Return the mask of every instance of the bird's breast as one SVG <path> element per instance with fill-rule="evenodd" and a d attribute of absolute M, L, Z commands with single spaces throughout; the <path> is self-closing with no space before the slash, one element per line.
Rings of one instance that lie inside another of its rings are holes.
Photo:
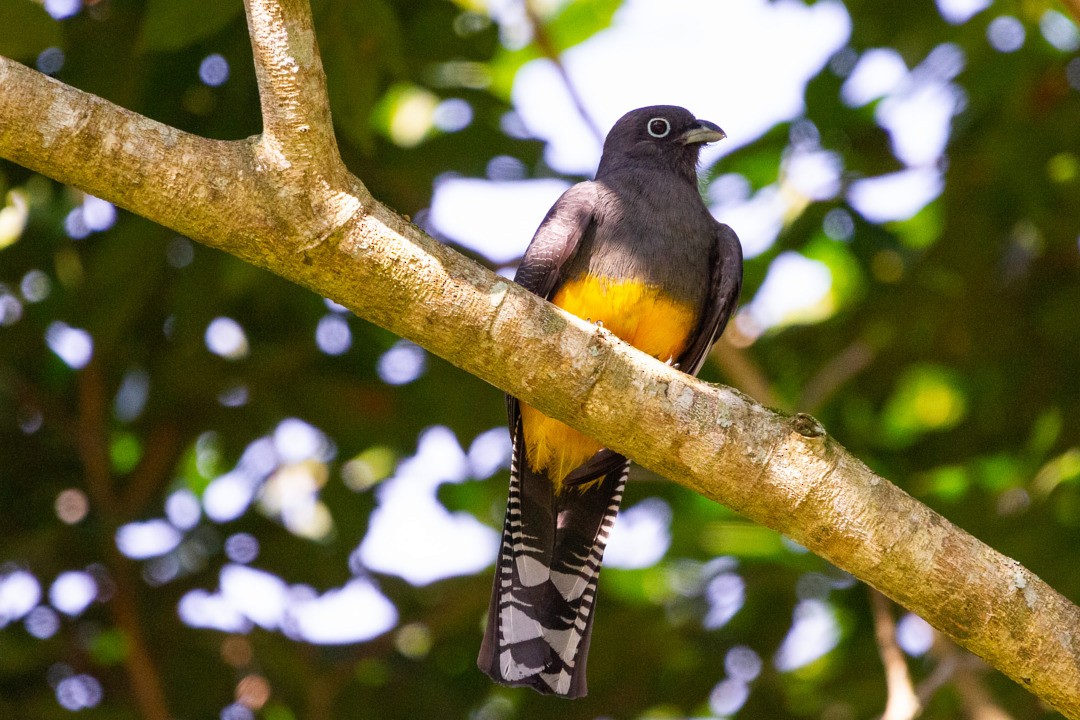
<path fill-rule="evenodd" d="M 677 358 L 684 349 L 699 320 L 699 309 L 666 293 L 661 287 L 633 279 L 620 279 L 587 274 L 566 282 L 556 293 L 552 300 L 555 305 L 590 322 L 599 323 L 615 335 L 639 349 L 665 362 Z"/>
<path fill-rule="evenodd" d="M 553 304 L 588 321 L 602 323 L 607 330 L 641 350 L 665 362 L 677 359 L 685 348 L 699 321 L 699 309 L 688 303 L 671 297 L 661 287 L 638 280 L 614 278 L 587 274 L 565 283 L 552 298 Z M 544 472 L 552 481 L 557 493 L 562 491 L 564 478 L 602 448 L 600 443 L 560 422 L 549 418 L 528 405 L 522 404 L 521 409 L 528 462 L 535 472 Z"/>

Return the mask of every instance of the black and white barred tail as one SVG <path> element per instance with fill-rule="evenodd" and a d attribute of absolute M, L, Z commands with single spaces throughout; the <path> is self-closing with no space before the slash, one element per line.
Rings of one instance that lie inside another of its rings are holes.
<path fill-rule="evenodd" d="M 484 639 L 479 653 L 478 666 L 495 681 L 509 685 L 530 687 L 542 693 L 574 698 L 586 695 L 586 664 L 594 614 L 596 588 L 605 547 L 620 506 L 629 467 L 628 461 L 585 489 L 567 488 L 556 496 L 550 479 L 531 470 L 525 460 L 521 426 L 518 422 L 514 438 L 509 498 Z"/>

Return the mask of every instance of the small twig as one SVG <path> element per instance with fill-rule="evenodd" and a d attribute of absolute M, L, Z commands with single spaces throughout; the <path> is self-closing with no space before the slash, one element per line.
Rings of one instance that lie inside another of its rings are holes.
<path fill-rule="evenodd" d="M 161 680 L 144 636 L 137 606 L 137 581 L 131 574 L 129 561 L 120 554 L 113 540 L 114 531 L 126 520 L 115 491 L 109 456 L 107 394 L 99 357 L 95 357 L 78 376 L 78 421 L 75 426 L 77 446 L 83 466 L 87 491 L 101 514 L 104 528 L 101 539 L 109 573 L 117 587 L 108 604 L 114 621 L 125 637 L 128 647 L 124 662 L 133 696 L 143 720 L 167 720 L 171 718 Z"/>
<path fill-rule="evenodd" d="M 111 523 L 115 523 L 119 512 L 118 504 L 112 491 L 107 420 L 107 403 L 104 377 L 98 358 L 94 358 L 77 377 L 78 406 L 77 421 L 75 426 L 76 444 L 84 473 L 84 480 L 89 495 L 105 518 Z"/>
<path fill-rule="evenodd" d="M 933 671 L 916 686 L 916 694 L 920 702 L 924 706 L 928 704 L 936 692 L 951 681 L 961 660 L 961 652 L 959 648 L 941 633 L 935 630 L 933 643 L 930 653 L 936 661 Z"/>
<path fill-rule="evenodd" d="M 771 384 L 765 374 L 749 355 L 733 345 L 727 339 L 723 335 L 721 340 L 715 344 L 710 355 L 730 380 L 733 385 L 763 405 L 784 410 L 789 410 L 774 391 Z"/>
<path fill-rule="evenodd" d="M 547 30 L 543 20 L 535 9 L 531 0 L 525 0 L 524 4 L 525 12 L 534 30 L 534 41 L 545 58 L 552 62 L 576 110 L 599 144 L 603 144 L 604 133 L 592 118 L 587 109 L 561 58 L 559 50 Z"/>
<path fill-rule="evenodd" d="M 881 720 L 911 720 L 919 715 L 922 709 L 911 680 L 905 658 L 895 639 L 896 627 L 891 611 L 889 600 L 877 590 L 868 587 L 869 596 L 874 618 L 875 634 L 880 656 L 885 669 L 888 698 Z"/>
<path fill-rule="evenodd" d="M 132 473 L 130 480 L 120 500 L 120 506 L 126 516 L 133 517 L 162 490 L 170 479 L 170 473 L 175 466 L 183 449 L 180 430 L 174 423 L 163 423 L 150 428 L 146 443 L 146 452 Z"/>
<path fill-rule="evenodd" d="M 1074 21 L 1080 24 L 1080 0 L 1063 0 L 1063 3 L 1073 17 Z"/>
<path fill-rule="evenodd" d="M 814 412 L 828 401 L 837 390 L 867 367 L 875 359 L 876 351 L 863 340 L 856 340 L 826 363 L 804 386 L 798 405 L 798 409 L 805 412 Z"/>
<path fill-rule="evenodd" d="M 1012 720 L 1012 716 L 993 701 L 992 697 L 982 683 L 982 676 L 988 668 L 982 661 L 972 655 L 964 653 L 953 677 L 953 685 L 960 696 L 965 716 L 971 720 Z"/>

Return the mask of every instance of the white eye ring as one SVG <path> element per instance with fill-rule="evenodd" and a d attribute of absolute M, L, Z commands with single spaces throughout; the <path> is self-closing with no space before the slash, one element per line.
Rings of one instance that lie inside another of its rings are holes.
<path fill-rule="evenodd" d="M 661 117 L 657 117 L 649 120 L 646 125 L 647 132 L 653 137 L 658 138 L 666 137 L 670 133 L 671 127 L 670 122 L 666 119 Z"/>

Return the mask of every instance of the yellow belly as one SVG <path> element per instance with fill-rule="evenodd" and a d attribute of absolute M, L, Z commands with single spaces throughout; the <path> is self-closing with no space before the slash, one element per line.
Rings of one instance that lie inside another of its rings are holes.
<path fill-rule="evenodd" d="M 663 294 L 656 288 L 635 281 L 617 280 L 588 276 L 565 284 L 551 300 L 554 304 L 575 315 L 591 322 L 600 322 L 609 331 L 639 349 L 665 362 L 675 360 L 684 349 L 698 321 L 696 309 Z M 557 492 L 561 491 L 564 478 L 602 448 L 598 442 L 560 422 L 549 418 L 530 406 L 522 404 L 521 408 L 527 460 L 534 471 L 543 472 L 551 479 Z"/>

